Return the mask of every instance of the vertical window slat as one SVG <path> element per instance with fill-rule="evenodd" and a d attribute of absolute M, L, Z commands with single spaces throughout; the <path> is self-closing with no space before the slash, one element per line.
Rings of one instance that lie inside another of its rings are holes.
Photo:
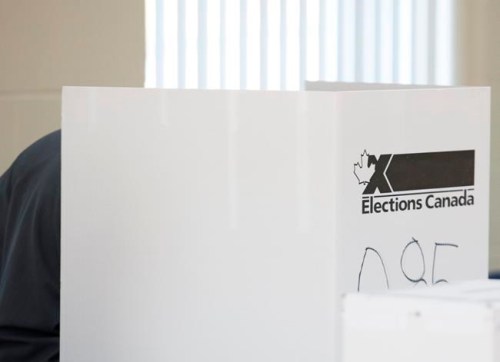
<path fill-rule="evenodd" d="M 376 81 L 376 54 L 376 38 L 377 34 L 376 19 L 377 14 L 376 1 L 371 0 L 364 2 L 362 12 L 363 10 L 363 24 L 362 29 L 363 47 L 362 58 L 360 61 L 362 74 L 361 81 L 371 83 Z"/>
<path fill-rule="evenodd" d="M 440 20 L 436 22 L 435 35 L 436 42 L 435 47 L 435 64 L 437 75 L 436 73 L 435 83 L 442 85 L 448 85 L 452 84 L 452 79 L 454 70 L 452 65 L 453 45 L 453 35 L 452 31 L 453 27 L 453 19 L 451 15 L 453 12 L 453 0 L 441 0 L 436 2 L 436 7 L 435 18 Z"/>
<path fill-rule="evenodd" d="M 397 71 L 397 82 L 403 84 L 411 84 L 412 64 L 412 36 L 411 32 L 412 26 L 412 0 L 400 0 L 398 10 L 398 29 L 397 62 L 398 66 Z"/>
<path fill-rule="evenodd" d="M 268 78 L 267 74 L 268 66 L 268 41 L 269 37 L 268 24 L 268 5 L 266 0 L 260 0 L 260 64 L 260 89 L 268 89 Z"/>
<path fill-rule="evenodd" d="M 240 21 L 240 89 L 247 89 L 247 0 L 240 0 L 240 17 L 239 15 Z"/>
<path fill-rule="evenodd" d="M 305 57 L 306 61 L 305 74 L 305 80 L 312 81 L 316 81 L 320 79 L 319 73 L 320 73 L 320 0 L 308 0 L 307 3 L 306 22 L 305 33 L 306 40 L 305 49 L 306 52 Z"/>
<path fill-rule="evenodd" d="M 288 90 L 297 90 L 301 88 L 300 79 L 300 4 L 300 0 L 287 0 L 286 27 L 286 35 L 287 33 L 286 42 L 286 85 Z"/>
<path fill-rule="evenodd" d="M 283 71 L 281 67 L 281 41 L 280 37 L 281 17 L 281 7 L 280 0 L 267 0 L 266 2 L 268 6 L 267 10 L 268 14 L 267 28 L 268 34 L 266 55 L 267 55 L 266 71 L 267 89 L 274 90 L 279 90 L 281 87 L 281 75 Z"/>
<path fill-rule="evenodd" d="M 356 71 L 356 15 L 356 1 L 348 0 L 340 0 L 339 17 L 339 22 L 340 26 L 339 33 L 339 80 L 347 82 L 355 81 Z"/>
<path fill-rule="evenodd" d="M 206 68 L 204 68 L 206 80 L 206 88 L 211 89 L 217 89 L 221 87 L 221 71 L 222 67 L 221 64 L 222 60 L 221 53 L 221 37 L 222 27 L 224 23 L 221 17 L 221 0 L 210 0 L 209 2 L 210 6 L 207 7 L 207 21 L 206 30 L 207 34 L 206 53 Z"/>
<path fill-rule="evenodd" d="M 338 0 L 322 0 L 324 4 L 324 12 L 322 9 L 321 14 L 324 19 L 324 27 L 321 28 L 320 34 L 322 41 L 320 44 L 320 50 L 323 54 L 323 63 L 322 67 L 324 68 L 320 76 L 320 80 L 334 81 L 339 79 L 338 67 L 339 49 L 338 35 L 339 25 L 339 5 Z"/>
<path fill-rule="evenodd" d="M 163 55 L 161 59 L 159 59 L 158 63 L 162 63 L 161 72 L 158 77 L 161 86 L 166 86 L 174 88 L 178 86 L 178 75 L 179 69 L 178 64 L 178 18 L 177 20 L 178 7 L 177 0 L 162 0 L 157 2 L 161 5 L 161 9 L 157 10 L 163 12 L 163 31 L 160 40 L 160 35 L 158 35 L 158 40 L 162 48 L 162 53 L 165 53 L 167 43 L 170 51 L 169 57 Z"/>
<path fill-rule="evenodd" d="M 280 38 L 281 42 L 280 51 L 280 89 L 283 90 L 287 89 L 287 80 L 286 82 L 287 74 L 286 58 L 287 56 L 287 25 L 286 21 L 287 13 L 287 0 L 280 0 Z"/>
<path fill-rule="evenodd" d="M 227 0 L 225 3 L 225 28 L 225 83 L 226 89 L 240 89 L 240 28 L 239 24 L 240 10 L 240 2 L 232 0 Z"/>
<path fill-rule="evenodd" d="M 413 34 L 415 40 L 414 45 L 414 51 L 413 55 L 414 61 L 414 78 L 413 80 L 415 84 L 426 84 L 428 81 L 428 28 L 427 19 L 429 0 L 419 0 L 414 2 L 415 9 L 414 14 L 415 18 Z"/>
<path fill-rule="evenodd" d="M 430 84 L 435 84 L 436 75 L 435 68 L 435 53 L 436 42 L 435 38 L 436 28 L 436 20 L 437 22 L 436 13 L 436 5 L 435 0 L 430 0 L 428 12 L 428 25 L 429 29 L 428 40 L 428 60 L 427 58 L 429 72 L 428 76 L 428 80 Z"/>
<path fill-rule="evenodd" d="M 185 84 L 186 54 L 186 40 L 187 42 L 186 33 L 185 15 L 186 13 L 185 4 L 185 0 L 178 0 L 178 88 L 185 88 Z"/>
<path fill-rule="evenodd" d="M 303 87 L 306 77 L 307 63 L 307 15 L 307 10 L 306 0 L 300 0 L 299 17 L 299 90 Z"/>
<path fill-rule="evenodd" d="M 400 43 L 400 21 L 399 14 L 400 16 L 399 5 L 400 0 L 393 0 L 393 12 L 392 10 L 393 18 L 393 27 L 392 31 L 393 43 L 392 41 L 393 47 L 393 52 L 392 56 L 393 60 L 393 67 L 392 74 L 393 72 L 392 81 L 398 84 L 399 80 L 399 70 L 400 66 L 399 62 L 400 58 L 399 57 L 400 51 L 399 47 Z"/>
<path fill-rule="evenodd" d="M 198 87 L 198 34 L 198 19 L 199 15 L 198 8 L 198 0 L 184 0 L 185 4 L 185 33 L 186 41 L 185 64 L 185 88 L 194 89 Z"/>
<path fill-rule="evenodd" d="M 219 50 L 220 64 L 219 70 L 220 74 L 220 85 L 221 89 L 226 89 L 226 0 L 220 0 L 220 25 L 219 42 L 220 46 Z"/>
<path fill-rule="evenodd" d="M 156 73 L 159 84 L 162 86 L 164 85 L 164 60 L 163 56 L 164 52 L 164 38 L 165 30 L 163 18 L 164 18 L 164 4 L 163 0 L 156 0 L 156 9 L 157 13 L 156 22 L 158 30 L 156 34 L 156 46 L 160 56 L 156 64 Z"/>
<path fill-rule="evenodd" d="M 395 81 L 394 74 L 394 67 L 395 67 L 393 54 L 395 53 L 395 37 L 393 36 L 394 30 L 394 15 L 393 0 L 380 0 L 380 6 L 381 10 L 380 17 L 380 48 L 379 52 L 380 58 L 379 63 L 380 67 L 379 72 L 379 81 L 382 83 L 390 83 Z"/>
<path fill-rule="evenodd" d="M 247 50 L 246 54 L 247 58 L 246 63 L 247 67 L 246 74 L 246 88 L 254 90 L 260 89 L 261 83 L 261 74 L 260 69 L 261 57 L 260 53 L 261 49 L 260 42 L 261 29 L 260 6 L 260 1 L 254 0 L 247 2 L 247 37 L 246 42 L 247 46 Z"/>
<path fill-rule="evenodd" d="M 374 29 L 375 33 L 374 38 L 374 81 L 380 84 L 381 80 L 381 33 L 382 29 L 381 18 L 381 5 L 380 0 L 375 0 Z"/>
<path fill-rule="evenodd" d="M 198 52 L 197 56 L 198 64 L 198 88 L 203 89 L 207 88 L 207 76 L 206 72 L 207 64 L 207 6 L 207 0 L 198 0 Z"/>
<path fill-rule="evenodd" d="M 357 82 L 361 82 L 363 79 L 363 59 L 365 55 L 364 48 L 364 41 L 365 43 L 364 34 L 364 8 L 366 5 L 364 0 L 355 0 L 355 17 L 354 36 L 355 42 L 354 59 L 355 65 L 354 74 L 354 78 Z"/>

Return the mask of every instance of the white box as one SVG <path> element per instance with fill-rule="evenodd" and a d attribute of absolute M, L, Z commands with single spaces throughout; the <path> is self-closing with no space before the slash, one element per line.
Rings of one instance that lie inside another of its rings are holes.
<path fill-rule="evenodd" d="M 365 293 L 347 295 L 344 301 L 343 322 L 344 355 L 343 362 L 373 361 L 394 362 L 404 361 L 409 362 L 443 362 L 447 361 L 460 362 L 500 362 L 500 281 L 470 281 L 413 290 L 370 295 Z"/>
<path fill-rule="evenodd" d="M 341 352 L 338 344 L 340 295 L 346 292 L 398 288 L 439 281 L 486 278 L 488 259 L 489 97 L 488 88 L 462 88 L 311 92 L 208 91 L 69 87 L 63 90 L 62 181 L 61 357 L 63 362 L 194 361 L 299 361 L 332 362 Z"/>

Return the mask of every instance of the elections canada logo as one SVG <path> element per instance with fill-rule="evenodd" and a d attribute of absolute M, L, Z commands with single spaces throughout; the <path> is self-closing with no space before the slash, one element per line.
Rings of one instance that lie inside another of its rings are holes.
<path fill-rule="evenodd" d="M 400 154 L 383 154 L 378 156 L 370 154 L 365 150 L 360 156 L 360 160 L 354 164 L 354 175 L 359 185 L 363 188 L 361 204 L 362 214 L 372 214 L 408 211 L 426 209 L 437 209 L 453 207 L 465 207 L 474 205 L 474 188 L 475 150 L 469 150 Z"/>

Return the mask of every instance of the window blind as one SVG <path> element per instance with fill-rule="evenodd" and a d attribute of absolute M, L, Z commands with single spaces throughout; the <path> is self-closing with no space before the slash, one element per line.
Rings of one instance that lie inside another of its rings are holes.
<path fill-rule="evenodd" d="M 146 87 L 218 89 L 250 89 L 293 90 L 302 89 L 305 80 L 350 81 L 413 84 L 432 84 L 447 85 L 453 83 L 454 62 L 453 51 L 453 0 L 146 0 Z"/>

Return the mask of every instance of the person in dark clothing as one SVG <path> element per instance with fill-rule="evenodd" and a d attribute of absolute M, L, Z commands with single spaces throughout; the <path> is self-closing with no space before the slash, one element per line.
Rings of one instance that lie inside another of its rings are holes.
<path fill-rule="evenodd" d="M 46 362 L 59 360 L 59 317 L 60 295 L 60 198 L 61 176 L 61 132 L 57 131 L 44 137 L 22 152 L 11 166 L 0 179 L 0 362 Z"/>

